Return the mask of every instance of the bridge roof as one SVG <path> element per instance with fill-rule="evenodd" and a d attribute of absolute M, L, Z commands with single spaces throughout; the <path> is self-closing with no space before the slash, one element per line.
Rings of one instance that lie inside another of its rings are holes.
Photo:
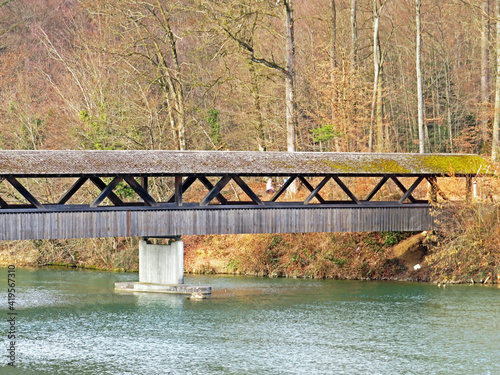
<path fill-rule="evenodd" d="M 0 151 L 0 176 L 30 177 L 83 176 L 141 175 L 147 176 L 198 175 L 213 175 L 236 174 L 243 176 L 288 176 L 294 174 L 308 175 L 373 176 L 390 174 L 399 176 L 432 175 L 476 175 L 482 166 L 482 172 L 486 171 L 487 161 L 476 155 L 448 154 L 338 153 L 298 152 L 209 151 L 78 151 L 74 150 L 34 151 L 9 151 Z"/>

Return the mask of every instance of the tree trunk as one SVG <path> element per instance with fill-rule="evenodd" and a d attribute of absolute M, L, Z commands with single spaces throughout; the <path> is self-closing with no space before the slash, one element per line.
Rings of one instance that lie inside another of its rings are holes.
<path fill-rule="evenodd" d="M 287 136 L 287 151 L 291 152 L 296 151 L 296 135 L 295 131 L 296 123 L 295 98 L 294 79 L 294 56 L 295 52 L 294 37 L 293 1 L 294 0 L 283 0 L 286 31 L 286 59 L 287 73 L 285 77 L 286 95 L 286 114 Z"/>
<path fill-rule="evenodd" d="M 357 46 L 358 42 L 357 25 L 357 14 L 356 16 L 357 8 L 357 0 L 351 0 L 351 7 L 350 11 L 351 23 L 351 69 L 354 69 L 356 65 L 357 57 Z"/>
<path fill-rule="evenodd" d="M 176 127 L 178 142 L 178 150 L 186 150 L 185 125 L 184 95 L 181 78 L 181 71 L 179 63 L 175 37 L 170 26 L 170 21 L 169 16 L 159 1 L 157 1 L 158 6 L 162 16 L 165 32 L 170 50 L 174 67 L 172 70 L 172 76 L 169 75 L 169 82 L 175 101 L 175 110 L 177 122 Z M 169 71 L 168 67 L 166 67 L 167 71 Z"/>
<path fill-rule="evenodd" d="M 380 47 L 379 33 L 380 17 L 381 11 L 384 5 L 383 2 L 379 9 L 377 0 L 372 0 L 373 31 L 373 53 L 374 73 L 373 90 L 371 110 L 371 117 L 369 133 L 369 142 L 368 147 L 370 152 L 373 152 L 374 144 L 374 128 L 377 124 L 377 152 L 380 152 L 383 144 L 383 126 L 378 121 L 378 115 L 380 115 L 379 108 L 382 104 L 380 76 L 382 68 L 382 57 Z"/>
<path fill-rule="evenodd" d="M 481 95 L 480 118 L 480 124 L 482 140 L 482 143 L 486 142 L 487 138 L 487 132 L 489 115 L 490 89 L 490 81 L 489 58 L 489 0 L 482 0 L 481 29 Z"/>
<path fill-rule="evenodd" d="M 491 158 L 494 163 L 497 160 L 499 148 L 500 140 L 500 98 L 500 0 L 496 0 L 496 49 L 497 55 L 496 68 L 497 72 L 495 90 L 495 109 L 493 125 L 492 151 Z"/>
<path fill-rule="evenodd" d="M 424 122 L 424 113 L 423 90 L 422 78 L 421 63 L 421 31 L 420 16 L 421 0 L 415 0 L 416 16 L 416 65 L 417 87 L 418 120 L 419 146 L 419 153 L 425 153 L 425 145 Z"/>
<path fill-rule="evenodd" d="M 338 98 L 337 85 L 335 81 L 337 66 L 336 40 L 337 32 L 337 21 L 336 4 L 336 0 L 330 0 L 330 10 L 331 14 L 330 27 L 330 71 L 331 71 L 330 75 L 332 95 L 331 102 L 331 119 L 333 125 L 336 120 L 336 109 Z M 336 152 L 340 152 L 339 140 L 336 136 L 334 140 L 335 148 Z"/>
<path fill-rule="evenodd" d="M 259 151 L 266 151 L 267 149 L 265 136 L 263 116 L 262 116 L 259 87 L 258 82 L 258 78 L 253 61 L 250 60 L 249 64 L 249 68 L 251 75 L 251 92 L 253 99 L 256 117 L 255 130 L 256 128 L 258 147 Z"/>

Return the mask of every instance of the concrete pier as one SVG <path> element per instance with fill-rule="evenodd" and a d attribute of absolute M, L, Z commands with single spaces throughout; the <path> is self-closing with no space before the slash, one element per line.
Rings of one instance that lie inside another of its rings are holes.
<path fill-rule="evenodd" d="M 140 240 L 139 245 L 139 282 L 144 283 L 167 284 L 184 284 L 183 264 L 184 258 L 184 243 L 181 239 L 176 239 L 165 245 L 159 245 L 151 244 L 146 240 Z"/>
<path fill-rule="evenodd" d="M 170 240 L 168 244 L 151 244 L 145 239 L 139 241 L 139 282 L 121 282 L 115 283 L 115 289 L 123 291 L 148 292 L 182 294 L 191 294 L 197 292 L 204 294 L 211 294 L 211 286 L 187 285 L 184 284 L 184 271 L 183 267 L 184 255 L 184 243 L 178 238 Z"/>

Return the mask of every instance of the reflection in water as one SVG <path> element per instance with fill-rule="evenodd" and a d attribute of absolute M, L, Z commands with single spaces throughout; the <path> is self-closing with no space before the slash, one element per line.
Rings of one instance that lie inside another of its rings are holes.
<path fill-rule="evenodd" d="M 424 284 L 253 278 L 220 276 L 186 276 L 186 283 L 211 285 L 214 292 L 211 298 L 196 301 L 175 295 L 113 292 L 113 282 L 137 279 L 137 274 L 42 269 L 38 270 L 17 270 L 17 295 L 19 320 L 18 367 L 14 372 L 1 363 L 0 373 L 45 374 L 328 374 L 336 373 L 365 374 L 439 373 L 444 374 L 500 374 L 500 353 L 498 342 L 500 307 L 499 289 L 479 286 L 455 286 L 444 289 Z M 7 271 L 0 268 L 0 282 L 5 283 Z"/>

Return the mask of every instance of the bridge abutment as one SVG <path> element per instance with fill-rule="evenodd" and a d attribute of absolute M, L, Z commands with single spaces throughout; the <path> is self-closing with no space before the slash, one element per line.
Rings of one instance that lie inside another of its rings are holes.
<path fill-rule="evenodd" d="M 167 244 L 151 244 L 146 238 L 139 241 L 139 282 L 123 282 L 115 283 L 115 289 L 119 290 L 139 292 L 174 293 L 175 294 L 190 294 L 194 293 L 211 294 L 211 287 L 207 286 L 191 285 L 184 284 L 184 242 L 179 237 L 169 240 Z"/>

